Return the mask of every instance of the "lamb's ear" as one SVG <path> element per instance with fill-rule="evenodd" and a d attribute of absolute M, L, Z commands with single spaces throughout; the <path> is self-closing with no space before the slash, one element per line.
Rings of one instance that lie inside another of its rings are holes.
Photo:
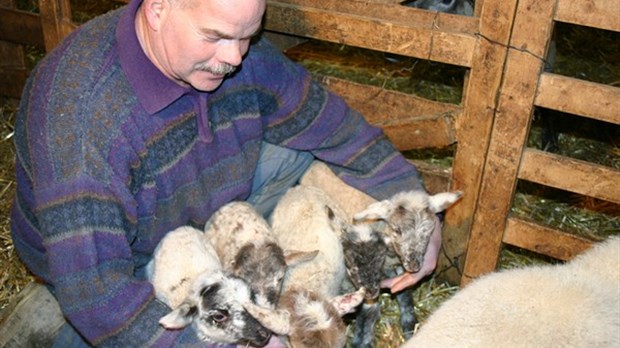
<path fill-rule="evenodd" d="M 309 251 L 285 250 L 284 252 L 285 262 L 287 266 L 294 266 L 314 259 L 318 254 L 320 250 Z"/>
<path fill-rule="evenodd" d="M 461 198 L 463 193 L 460 191 L 456 191 L 452 192 L 446 192 L 438 193 L 429 197 L 429 208 L 432 212 L 437 213 L 443 211 L 452 205 Z"/>
<path fill-rule="evenodd" d="M 360 212 L 356 213 L 353 217 L 353 222 L 356 223 L 364 221 L 382 220 L 386 220 L 391 214 L 393 207 L 392 201 L 386 200 L 381 201 L 370 204 L 367 208 Z"/>
<path fill-rule="evenodd" d="M 339 312 L 340 316 L 344 316 L 345 314 L 353 312 L 358 305 L 363 301 L 366 291 L 364 287 L 354 292 L 334 297 L 330 301 L 331 305 Z"/>
<path fill-rule="evenodd" d="M 249 314 L 257 320 L 261 325 L 278 335 L 288 335 L 290 332 L 290 323 L 291 321 L 289 311 L 272 309 L 261 307 L 253 303 L 248 302 L 243 304 L 243 306 Z"/>
<path fill-rule="evenodd" d="M 160 319 L 159 322 L 164 328 L 169 329 L 179 329 L 183 328 L 192 323 L 197 313 L 197 307 L 188 303 L 182 303 L 179 307 L 169 313 Z"/>

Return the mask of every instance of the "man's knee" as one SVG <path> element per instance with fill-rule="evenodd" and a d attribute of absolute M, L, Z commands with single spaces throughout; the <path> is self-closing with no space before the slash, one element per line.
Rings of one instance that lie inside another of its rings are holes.
<path fill-rule="evenodd" d="M 268 217 L 282 195 L 291 187 L 296 185 L 314 160 L 314 156 L 309 152 L 294 150 L 274 145 L 267 143 L 263 143 L 260 156 L 254 178 L 252 192 L 247 201 L 254 205 L 257 210 L 266 217 Z"/>

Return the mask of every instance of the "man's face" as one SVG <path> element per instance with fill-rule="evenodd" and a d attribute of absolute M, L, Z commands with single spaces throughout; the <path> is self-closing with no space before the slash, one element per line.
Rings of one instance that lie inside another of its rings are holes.
<path fill-rule="evenodd" d="M 182 85 L 190 85 L 200 91 L 212 91 L 220 85 L 227 74 L 232 72 L 240 64 L 249 47 L 250 39 L 260 31 L 262 18 L 265 8 L 265 0 L 190 0 L 186 6 L 178 6 L 179 0 L 163 0 L 164 11 L 160 19 L 160 25 L 153 38 L 153 53 L 159 67 L 166 75 Z"/>

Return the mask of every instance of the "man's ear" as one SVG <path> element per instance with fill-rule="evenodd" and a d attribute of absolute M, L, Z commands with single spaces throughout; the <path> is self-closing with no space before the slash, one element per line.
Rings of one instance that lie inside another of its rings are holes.
<path fill-rule="evenodd" d="M 148 25 L 151 29 L 156 31 L 160 28 L 163 21 L 170 10 L 170 5 L 168 1 L 164 0 L 144 0 L 141 6 Z"/>

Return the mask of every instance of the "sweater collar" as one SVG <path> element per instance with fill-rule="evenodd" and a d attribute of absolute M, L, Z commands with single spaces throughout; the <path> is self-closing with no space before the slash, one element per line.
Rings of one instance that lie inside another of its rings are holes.
<path fill-rule="evenodd" d="M 138 40 L 135 28 L 135 19 L 137 11 L 143 0 L 132 0 L 123 12 L 116 30 L 116 36 L 118 44 L 118 49 L 121 67 L 144 109 L 150 114 L 154 114 L 171 104 L 185 94 L 191 91 L 191 87 L 184 87 L 179 85 L 164 75 L 148 58 L 142 49 Z"/>

